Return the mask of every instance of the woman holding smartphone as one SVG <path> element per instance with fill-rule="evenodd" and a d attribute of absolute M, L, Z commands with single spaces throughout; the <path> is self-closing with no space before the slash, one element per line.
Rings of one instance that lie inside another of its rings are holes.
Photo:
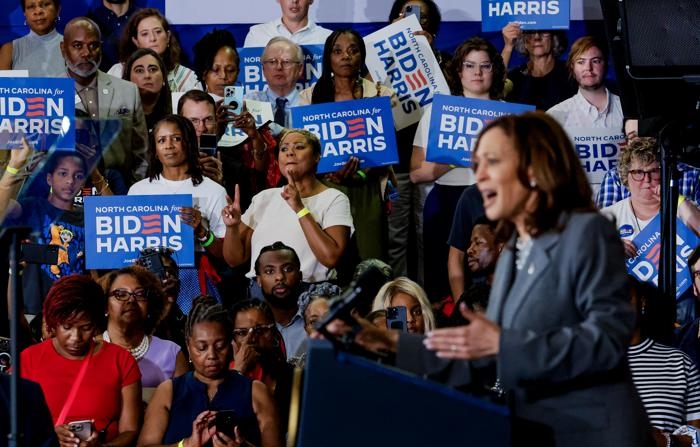
<path fill-rule="evenodd" d="M 140 373 L 132 354 L 119 346 L 96 339 L 98 328 L 104 327 L 107 298 L 98 284 L 87 275 L 70 275 L 57 280 L 48 292 L 43 308 L 43 315 L 51 338 L 25 349 L 21 354 L 21 377 L 37 382 L 42 388 L 55 425 L 61 447 L 75 447 L 80 440 L 87 441 L 79 445 L 96 446 L 106 443 L 116 447 L 133 445 L 138 433 L 142 416 Z"/>
<path fill-rule="evenodd" d="M 264 447 L 279 447 L 283 445 L 274 400 L 265 385 L 228 369 L 232 356 L 233 325 L 227 311 L 211 297 L 202 296 L 197 298 L 187 320 L 186 331 L 187 344 L 194 371 L 177 378 L 163 382 L 157 389 L 147 409 L 144 426 L 138 441 L 137 447 L 173 445 L 179 444 L 189 447 L 199 447 L 206 445 L 234 447 L 254 445 Z"/>

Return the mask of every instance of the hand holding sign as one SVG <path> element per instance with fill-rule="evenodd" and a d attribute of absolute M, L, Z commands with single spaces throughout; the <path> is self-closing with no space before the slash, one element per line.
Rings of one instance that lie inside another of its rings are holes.
<path fill-rule="evenodd" d="M 340 170 L 326 175 L 325 179 L 334 183 L 339 184 L 344 183 L 347 178 L 351 178 L 357 171 L 359 167 L 360 163 L 359 158 L 353 156 L 348 159 Z"/>
<path fill-rule="evenodd" d="M 227 195 L 227 200 L 228 204 L 222 211 L 222 217 L 224 224 L 228 227 L 234 227 L 238 225 L 241 221 L 240 193 L 238 184 L 235 184 L 234 197 L 233 202 Z"/>
<path fill-rule="evenodd" d="M 286 172 L 289 183 L 282 188 L 281 196 L 287 203 L 294 212 L 297 212 L 304 208 L 299 191 L 298 185 L 297 183 L 299 179 L 298 173 L 292 166 L 288 167 Z"/>
<path fill-rule="evenodd" d="M 509 22 L 504 28 L 503 26 L 502 32 L 504 43 L 504 48 L 508 48 L 512 50 L 514 47 L 516 39 L 520 36 L 521 32 L 521 27 L 519 22 Z"/>
<path fill-rule="evenodd" d="M 20 170 L 24 168 L 28 161 L 31 157 L 34 151 L 35 150 L 31 147 L 26 138 L 22 138 L 21 143 L 21 149 L 12 149 L 10 152 L 10 159 L 7 167 L 13 169 Z"/>

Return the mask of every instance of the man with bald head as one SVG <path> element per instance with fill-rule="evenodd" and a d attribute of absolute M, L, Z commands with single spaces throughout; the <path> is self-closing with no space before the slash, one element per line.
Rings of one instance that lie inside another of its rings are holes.
<path fill-rule="evenodd" d="M 261 59 L 264 77 L 268 85 L 263 91 L 251 91 L 246 95 L 246 99 L 271 102 L 276 123 L 271 126 L 272 133 L 278 134 L 282 127 L 290 127 L 290 108 L 298 105 L 299 95 L 296 85 L 302 74 L 304 57 L 301 47 L 286 37 L 274 37 L 267 44 L 263 52 Z"/>
<path fill-rule="evenodd" d="M 128 187 L 145 176 L 146 168 L 147 128 L 137 86 L 130 82 L 109 75 L 99 70 L 101 58 L 101 37 L 99 27 L 91 20 L 85 17 L 77 17 L 66 24 L 60 48 L 65 61 L 67 75 L 75 81 L 75 102 L 76 112 L 81 111 L 94 120 L 118 120 L 121 129 L 115 129 L 113 123 L 101 122 L 100 129 L 103 161 L 110 187 L 115 194 L 126 194 Z M 110 141 L 116 130 L 116 139 Z"/>

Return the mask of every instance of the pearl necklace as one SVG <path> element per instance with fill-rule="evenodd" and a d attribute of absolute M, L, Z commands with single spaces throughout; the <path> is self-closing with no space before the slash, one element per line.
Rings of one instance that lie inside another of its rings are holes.
<path fill-rule="evenodd" d="M 516 242 L 516 257 L 515 264 L 518 271 L 522 270 L 529 256 L 531 249 L 533 245 L 533 241 L 531 237 L 524 239 L 517 237 Z"/>
<path fill-rule="evenodd" d="M 132 355 L 137 362 L 142 358 L 143 358 L 149 349 L 150 345 L 150 339 L 146 334 L 142 339 L 138 346 L 131 348 L 126 348 Z M 108 342 L 111 342 L 108 331 L 104 331 L 103 335 L 103 339 Z"/>

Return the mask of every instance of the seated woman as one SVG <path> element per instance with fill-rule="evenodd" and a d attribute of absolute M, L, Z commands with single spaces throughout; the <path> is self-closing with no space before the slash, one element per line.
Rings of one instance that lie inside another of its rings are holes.
<path fill-rule="evenodd" d="M 435 318 L 431 306 L 423 289 L 415 282 L 405 277 L 400 277 L 383 285 L 377 294 L 373 302 L 372 307 L 372 311 L 385 310 L 389 307 L 395 307 L 402 306 L 406 308 L 407 323 L 407 332 L 411 333 L 422 334 L 435 329 Z"/>
<path fill-rule="evenodd" d="M 103 339 L 127 349 L 137 361 L 142 377 L 141 381 L 146 402 L 154 388 L 167 379 L 182 375 L 188 370 L 186 358 L 176 343 L 153 336 L 152 331 L 163 313 L 164 295 L 160 282 L 154 274 L 139 266 L 130 266 L 108 273 L 101 281 L 104 290 L 108 297 L 107 310 L 107 328 L 103 334 Z"/>
<path fill-rule="evenodd" d="M 123 78 L 136 84 L 139 89 L 139 93 L 149 132 L 153 130 L 155 123 L 165 116 L 172 113 L 172 101 L 170 88 L 165 79 L 167 71 L 161 57 L 154 51 L 148 48 L 142 48 L 135 50 L 125 63 Z"/>
<path fill-rule="evenodd" d="M 222 212 L 226 230 L 223 251 L 224 257 L 229 265 L 237 266 L 250 261 L 251 267 L 247 277 L 255 277 L 254 261 L 259 255 L 261 248 L 280 240 L 294 249 L 299 257 L 304 282 L 317 282 L 325 280 L 332 276 L 332 270 L 337 264 L 347 245 L 353 226 L 348 198 L 341 192 L 327 187 L 316 178 L 316 170 L 321 154 L 321 144 L 316 136 L 304 129 L 292 129 L 281 133 L 279 145 L 279 168 L 289 183 L 284 187 L 264 190 L 256 195 L 247 211 L 242 216 L 239 195 L 235 194 L 233 203 L 225 207 Z"/>
<path fill-rule="evenodd" d="M 265 384 L 277 403 L 280 426 L 280 430 L 283 434 L 287 428 L 288 416 L 291 397 L 293 372 L 293 366 L 286 361 L 286 350 L 282 336 L 276 326 L 274 316 L 270 307 L 265 301 L 254 299 L 240 301 L 234 305 L 231 311 L 234 326 L 233 333 L 233 342 L 234 356 L 232 367 L 250 379 L 258 380 Z"/>
<path fill-rule="evenodd" d="M 329 308 L 330 299 L 341 293 L 341 288 L 334 284 L 327 282 L 321 282 L 323 283 L 311 284 L 307 290 L 299 295 L 298 304 L 298 309 L 304 319 L 304 328 L 309 337 L 313 337 L 317 333 L 316 328 L 316 324 L 329 312 Z M 307 349 L 307 340 L 305 339 L 297 351 L 288 361 L 292 364 L 303 369 L 305 365 Z"/>
<path fill-rule="evenodd" d="M 229 371 L 228 366 L 232 357 L 232 344 L 233 326 L 226 310 L 211 297 L 198 298 L 188 317 L 186 334 L 189 352 L 194 370 L 174 379 L 166 381 L 159 385 L 147 408 L 145 422 L 136 446 L 184 445 L 190 447 L 200 447 L 212 441 L 215 446 L 228 445 L 240 446 L 252 444 L 263 447 L 275 447 L 283 445 L 275 403 L 266 386 L 261 382 L 252 380 L 234 371 Z M 215 426 L 216 413 L 223 410 L 235 410 L 238 421 L 236 428 Z"/>
<path fill-rule="evenodd" d="M 68 275 L 56 281 L 48 292 L 43 307 L 43 314 L 46 325 L 52 337 L 21 352 L 21 376 L 39 383 L 43 391 L 54 421 L 56 433 L 62 446 L 78 445 L 78 440 L 68 426 L 70 422 L 89 419 L 94 421 L 92 434 L 83 445 L 99 445 L 107 443 L 113 446 L 131 446 L 135 442 L 142 416 L 140 374 L 138 366 L 132 355 L 123 348 L 94 338 L 103 325 L 107 300 L 100 286 L 87 275 Z"/>
<path fill-rule="evenodd" d="M 121 78 L 124 71 L 124 62 L 139 48 L 149 48 L 153 50 L 162 58 L 167 70 L 167 81 L 172 92 L 185 92 L 195 88 L 201 90 L 201 86 L 197 80 L 195 73 L 190 69 L 180 64 L 181 48 L 176 38 L 172 35 L 169 22 L 157 8 L 143 8 L 134 13 L 126 24 L 119 45 L 119 50 L 121 61 L 110 68 L 108 74 Z"/>
<path fill-rule="evenodd" d="M 178 115 L 167 115 L 157 123 L 151 133 L 148 154 L 148 177 L 134 184 L 129 190 L 129 195 L 191 194 L 193 198 L 192 207 L 181 207 L 181 217 L 183 222 L 193 227 L 198 243 L 196 247 L 196 265 L 205 277 L 202 282 L 195 268 L 180 268 L 180 278 L 183 286 L 177 302 L 184 313 L 190 310 L 192 298 L 202 292 L 207 292 L 219 296 L 212 278 L 218 277 L 208 267 L 208 261 L 202 261 L 205 252 L 218 259 L 221 255 L 221 247 L 225 229 L 220 212 L 226 204 L 226 194 L 224 188 L 203 175 L 202 168 L 199 162 L 199 146 L 195 130 L 191 121 Z M 191 290 L 193 286 L 198 291 L 194 294 Z"/>
<path fill-rule="evenodd" d="M 670 445 L 691 445 L 691 439 L 687 436 L 673 433 L 682 426 L 687 425 L 700 429 L 700 374 L 696 365 L 690 357 L 678 349 L 659 343 L 655 336 L 659 325 L 657 319 L 665 313 L 665 303 L 672 302 L 671 298 L 665 296 L 655 287 L 647 283 L 643 283 L 630 276 L 631 290 L 631 302 L 636 312 L 637 318 L 627 355 L 633 381 L 652 425 L 657 447 L 664 447 Z"/>

